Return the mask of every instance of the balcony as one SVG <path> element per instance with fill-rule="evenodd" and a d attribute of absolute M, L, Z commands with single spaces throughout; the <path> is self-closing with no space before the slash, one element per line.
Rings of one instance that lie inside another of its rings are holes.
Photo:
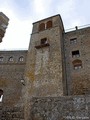
<path fill-rule="evenodd" d="M 40 49 L 41 48 L 50 46 L 50 44 L 48 43 L 44 43 L 46 44 L 42 44 L 35 46 L 36 49 Z"/>

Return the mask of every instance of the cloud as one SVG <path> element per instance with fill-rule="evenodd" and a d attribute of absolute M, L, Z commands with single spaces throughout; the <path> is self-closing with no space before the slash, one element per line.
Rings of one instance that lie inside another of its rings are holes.
<path fill-rule="evenodd" d="M 13 5 L 11 6 L 15 6 L 11 8 L 15 11 L 13 12 L 17 14 L 15 15 L 20 19 L 27 19 L 33 14 L 32 10 L 33 11 L 32 7 L 33 9 L 32 2 L 31 0 L 13 0 Z"/>
<path fill-rule="evenodd" d="M 34 9 L 37 15 L 38 14 L 43 14 L 45 12 L 44 1 L 42 0 L 34 0 L 34 4 L 33 2 L 34 6 Z"/>
<path fill-rule="evenodd" d="M 51 0 L 48 1 L 48 2 L 45 0 L 33 0 L 33 14 L 35 14 L 35 17 L 38 19 L 43 19 L 46 15 L 47 17 L 48 13 L 50 13 L 48 6 L 50 5 L 51 1 Z"/>
<path fill-rule="evenodd" d="M 0 45 L 0 49 L 11 49 L 22 48 L 26 48 L 24 49 L 28 48 L 30 37 L 30 35 L 32 27 L 32 21 L 33 23 L 32 19 L 26 19 L 28 20 L 22 19 L 22 20 L 15 16 L 15 14 L 13 10 L 12 12 L 9 6 L 9 9 L 6 3 L 3 5 L 5 5 L 3 9 L 3 7 L 0 7 L 0 11 L 3 11 L 10 19 L 8 27 L 6 31 L 6 33 L 3 39 L 3 41 Z"/>
<path fill-rule="evenodd" d="M 2 43 L 0 45 L 0 49 L 23 48 L 28 48 L 30 37 L 30 35 L 32 27 L 32 23 L 47 17 L 57 14 L 61 14 L 62 19 L 66 30 L 73 27 L 77 25 L 80 26 L 85 24 L 89 24 L 90 22 L 90 15 L 88 12 L 90 9 L 89 4 L 90 6 L 90 0 L 85 1 L 79 0 L 47 0 L 49 1 L 43 0 L 7 0 L 0 0 L 0 7 L 0 11 L 4 12 L 10 19 L 9 25 L 6 31 L 6 33 Z"/>

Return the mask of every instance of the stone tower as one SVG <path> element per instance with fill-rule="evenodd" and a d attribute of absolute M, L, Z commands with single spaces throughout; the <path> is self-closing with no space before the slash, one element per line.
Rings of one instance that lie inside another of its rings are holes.
<path fill-rule="evenodd" d="M 6 29 L 7 28 L 9 19 L 6 15 L 1 12 L 0 13 L 0 41 L 1 43 L 4 36 Z"/>
<path fill-rule="evenodd" d="M 25 83 L 24 92 L 26 92 L 22 94 L 24 94 L 25 110 L 25 120 L 28 120 L 30 115 L 31 99 L 34 97 L 46 97 L 50 96 L 51 97 L 55 97 L 62 96 L 63 94 L 63 83 L 62 78 L 63 80 L 62 71 L 62 66 L 61 43 L 63 35 L 64 28 L 63 25 L 60 15 L 56 15 L 40 21 L 33 23 L 33 27 L 31 36 L 30 45 L 28 50 L 26 66 L 25 75 Z"/>
<path fill-rule="evenodd" d="M 39 97 L 56 96 L 61 96 L 63 95 L 62 74 L 62 66 L 61 43 L 63 35 L 63 30 L 64 32 L 63 24 L 60 15 L 56 15 L 46 19 L 33 23 L 33 28 L 31 36 L 30 45 L 29 47 L 27 60 L 26 71 L 25 75 L 27 90 L 25 91 L 28 91 L 28 96 L 30 97 L 34 96 L 34 97 L 38 96 Z"/>

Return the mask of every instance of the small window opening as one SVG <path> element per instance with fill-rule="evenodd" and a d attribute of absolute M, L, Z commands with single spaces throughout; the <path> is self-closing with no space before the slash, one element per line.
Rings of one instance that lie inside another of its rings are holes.
<path fill-rule="evenodd" d="M 47 27 L 47 29 L 52 27 L 52 21 L 48 21 L 47 24 L 46 29 Z"/>
<path fill-rule="evenodd" d="M 2 102 L 3 98 L 3 90 L 0 89 L 0 102 Z"/>
<path fill-rule="evenodd" d="M 13 57 L 10 57 L 9 60 L 11 63 L 13 61 Z"/>
<path fill-rule="evenodd" d="M 24 60 L 23 56 L 22 58 L 21 56 L 19 59 L 20 62 L 23 62 Z"/>
<path fill-rule="evenodd" d="M 40 48 L 51 46 L 50 45 L 48 42 L 47 38 L 44 38 L 40 40 L 40 44 L 34 47 L 37 49 L 41 49 Z"/>
<path fill-rule="evenodd" d="M 42 40 L 41 38 L 41 44 L 44 45 L 42 44 L 47 44 L 47 38 L 43 38 Z"/>
<path fill-rule="evenodd" d="M 79 50 L 75 50 L 77 51 L 72 51 L 72 57 L 80 57 L 80 55 Z"/>
<path fill-rule="evenodd" d="M 4 61 L 3 60 L 3 57 L 0 57 L 0 62 Z"/>
<path fill-rule="evenodd" d="M 81 69 L 82 67 L 82 61 L 80 60 L 75 60 L 71 63 L 73 63 L 73 66 L 75 70 L 77 69 Z"/>
<path fill-rule="evenodd" d="M 88 88 L 83 86 L 83 90 L 82 93 L 83 95 L 88 94 Z"/>
<path fill-rule="evenodd" d="M 77 38 L 74 38 L 70 39 L 70 44 L 74 44 L 77 43 Z"/>
<path fill-rule="evenodd" d="M 45 23 L 41 23 L 39 26 L 39 31 L 41 31 L 45 30 Z"/>
<path fill-rule="evenodd" d="M 82 67 L 81 63 L 80 65 L 75 65 L 74 67 L 75 71 L 77 69 L 81 69 Z"/>

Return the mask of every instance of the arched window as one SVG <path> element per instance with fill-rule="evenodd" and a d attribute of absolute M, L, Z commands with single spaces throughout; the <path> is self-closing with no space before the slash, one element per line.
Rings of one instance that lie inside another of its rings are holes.
<path fill-rule="evenodd" d="M 13 61 L 13 57 L 10 57 L 9 60 L 11 63 Z"/>
<path fill-rule="evenodd" d="M 4 90 L 0 89 L 0 102 L 2 102 L 3 96 L 3 91 Z"/>
<path fill-rule="evenodd" d="M 19 59 L 20 62 L 23 62 L 24 60 L 23 56 L 22 55 Z"/>
<path fill-rule="evenodd" d="M 72 62 L 74 69 L 81 69 L 82 67 L 82 61 L 78 59 L 76 60 L 75 60 Z"/>
<path fill-rule="evenodd" d="M 0 62 L 4 61 L 3 60 L 3 57 L 0 57 Z"/>
<path fill-rule="evenodd" d="M 48 21 L 46 25 L 46 27 L 47 29 L 52 27 L 52 21 Z"/>
<path fill-rule="evenodd" d="M 42 22 L 39 26 L 39 31 L 41 31 L 45 30 L 45 24 L 43 23 Z"/>

